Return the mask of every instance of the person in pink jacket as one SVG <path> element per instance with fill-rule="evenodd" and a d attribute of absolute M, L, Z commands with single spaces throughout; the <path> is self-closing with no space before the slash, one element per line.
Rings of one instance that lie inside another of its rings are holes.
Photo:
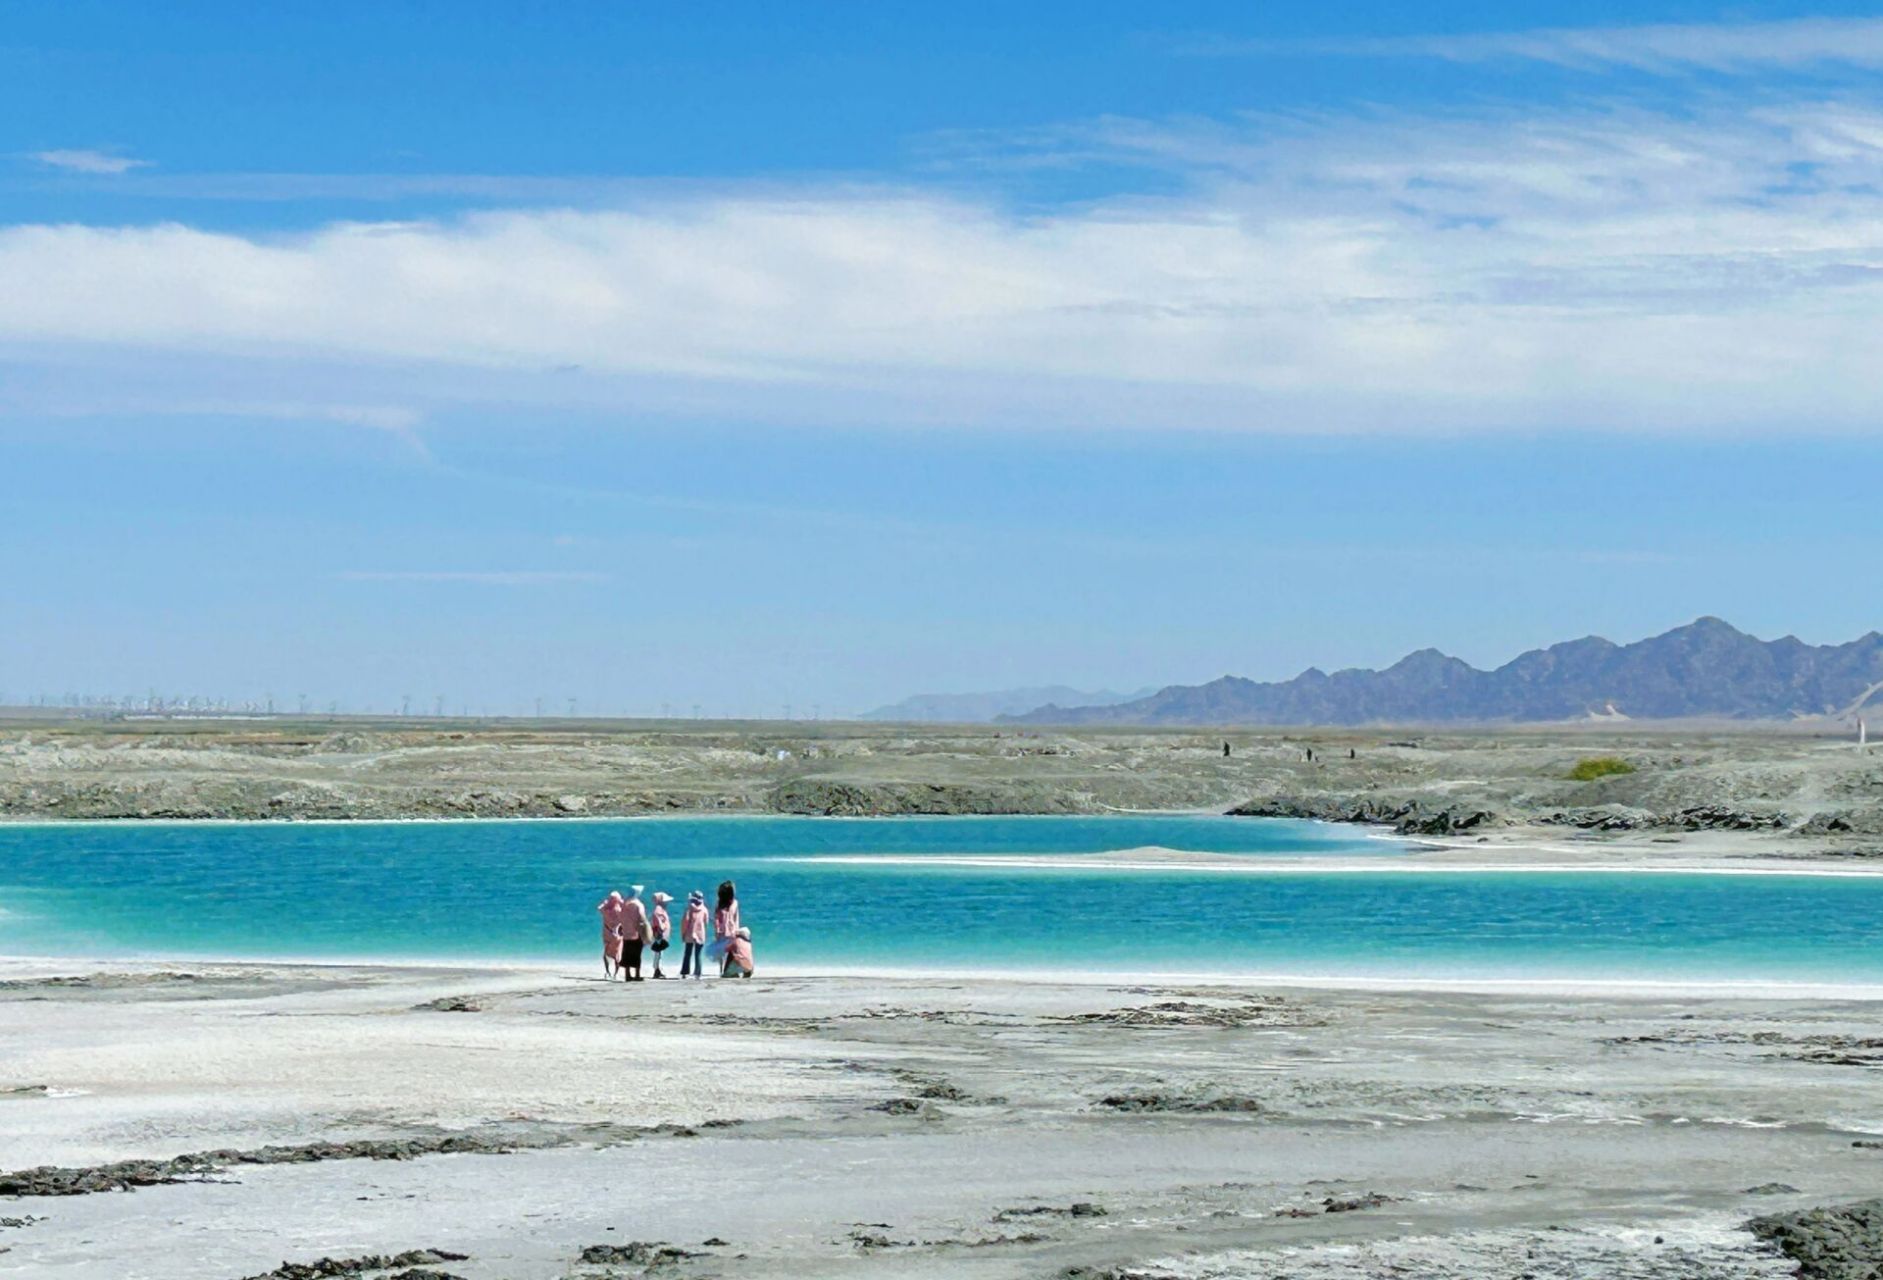
<path fill-rule="evenodd" d="M 729 939 L 722 975 L 727 977 L 752 978 L 754 971 L 754 965 L 750 930 L 742 927 Z"/>
<path fill-rule="evenodd" d="M 602 934 L 602 954 L 605 979 L 611 980 L 620 961 L 622 952 L 621 926 L 626 907 L 625 901 L 618 891 L 611 892 L 597 908 L 601 916 Z"/>
<path fill-rule="evenodd" d="M 656 891 L 652 897 L 653 905 L 649 926 L 649 946 L 654 956 L 653 979 L 662 979 L 666 977 L 661 968 L 662 955 L 670 944 L 671 932 L 671 921 L 665 905 L 673 900 L 669 894 Z"/>
<path fill-rule="evenodd" d="M 703 954 L 707 931 L 708 913 L 703 892 L 696 890 L 691 892 L 680 925 L 680 934 L 683 945 L 683 959 L 681 977 L 704 978 Z"/>
<path fill-rule="evenodd" d="M 713 916 L 714 939 L 710 951 L 721 963 L 722 977 L 725 971 L 724 959 L 726 951 L 740 928 L 740 917 L 735 884 L 730 880 L 720 883 L 717 893 L 717 904 Z"/>
<path fill-rule="evenodd" d="M 635 982 L 643 980 L 641 972 L 643 950 L 649 940 L 650 922 L 648 911 L 641 900 L 642 886 L 633 885 L 625 903 L 621 929 L 623 945 L 620 969 L 625 981 Z"/>

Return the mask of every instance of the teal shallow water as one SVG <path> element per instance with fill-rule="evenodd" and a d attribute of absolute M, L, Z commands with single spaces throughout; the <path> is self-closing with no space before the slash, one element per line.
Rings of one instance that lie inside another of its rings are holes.
<path fill-rule="evenodd" d="M 581 960 L 598 953 L 597 903 L 607 890 L 639 882 L 677 897 L 735 878 L 761 965 L 845 968 L 998 968 L 1108 972 L 1697 981 L 1883 982 L 1883 879 L 1602 872 L 1413 874 L 1402 847 L 1341 828 L 1281 821 L 1178 816 L 1096 818 L 704 819 L 500 823 L 97 825 L 0 827 L 0 954 L 138 957 Z M 1153 846 L 1246 859 L 1247 874 L 1168 867 L 1133 869 L 1090 861 L 1088 855 Z M 1378 871 L 1277 873 L 1302 854 L 1372 858 Z M 1060 855 L 1049 868 L 1026 864 L 1042 855 Z"/>

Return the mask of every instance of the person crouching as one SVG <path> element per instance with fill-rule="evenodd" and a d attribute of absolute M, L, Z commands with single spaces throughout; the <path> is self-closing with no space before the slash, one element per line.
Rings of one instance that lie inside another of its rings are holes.
<path fill-rule="evenodd" d="M 742 927 L 729 939 L 721 975 L 725 977 L 751 978 L 755 972 L 750 929 Z"/>

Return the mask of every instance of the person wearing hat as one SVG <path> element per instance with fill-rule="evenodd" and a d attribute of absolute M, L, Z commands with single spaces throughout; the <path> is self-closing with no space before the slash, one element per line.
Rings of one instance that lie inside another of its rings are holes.
<path fill-rule="evenodd" d="M 602 944 L 604 975 L 606 980 L 612 980 L 616 967 L 620 962 L 622 950 L 621 923 L 627 904 L 617 890 L 610 893 L 598 907 L 602 924 Z"/>
<path fill-rule="evenodd" d="M 670 946 L 671 924 L 665 905 L 673 900 L 669 894 L 656 891 L 652 897 L 653 907 L 649 925 L 650 949 L 654 955 L 654 970 L 652 977 L 657 980 L 666 978 L 661 968 L 662 953 Z"/>
<path fill-rule="evenodd" d="M 641 900 L 643 885 L 632 885 L 621 917 L 622 953 L 620 968 L 625 981 L 633 982 L 642 980 L 641 968 L 643 950 L 649 939 L 650 921 L 646 906 Z"/>
<path fill-rule="evenodd" d="M 681 920 L 680 931 L 683 948 L 682 977 L 704 978 L 703 954 L 706 938 L 708 915 L 703 892 L 695 889 L 689 894 L 687 906 Z"/>
<path fill-rule="evenodd" d="M 728 940 L 722 976 L 750 979 L 755 972 L 750 928 L 740 927 Z"/>

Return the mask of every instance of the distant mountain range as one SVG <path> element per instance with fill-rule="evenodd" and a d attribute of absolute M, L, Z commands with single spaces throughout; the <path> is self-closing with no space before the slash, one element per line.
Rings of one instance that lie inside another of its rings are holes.
<path fill-rule="evenodd" d="M 1148 687 L 1128 694 L 1105 691 L 1085 692 L 1065 686 L 1042 686 L 978 693 L 917 695 L 863 714 L 860 719 L 883 721 L 976 723 L 991 721 L 1000 716 L 1024 712 L 1049 704 L 1095 708 L 1146 697 L 1154 691 Z"/>
<path fill-rule="evenodd" d="M 1265 683 L 1229 676 L 1202 685 L 1166 687 L 1146 697 L 1106 704 L 1057 702 L 999 718 L 1016 723 L 1187 725 L 1339 725 L 1464 722 L 1541 722 L 1596 717 L 1781 719 L 1846 713 L 1883 691 L 1883 636 L 1874 631 L 1845 645 L 1810 646 L 1793 637 L 1763 642 L 1717 618 L 1705 617 L 1661 635 L 1622 646 L 1594 636 L 1528 652 L 1489 672 L 1430 648 L 1413 653 L 1385 670 L 1351 669 L 1328 674 L 1313 668 L 1288 681 Z"/>

